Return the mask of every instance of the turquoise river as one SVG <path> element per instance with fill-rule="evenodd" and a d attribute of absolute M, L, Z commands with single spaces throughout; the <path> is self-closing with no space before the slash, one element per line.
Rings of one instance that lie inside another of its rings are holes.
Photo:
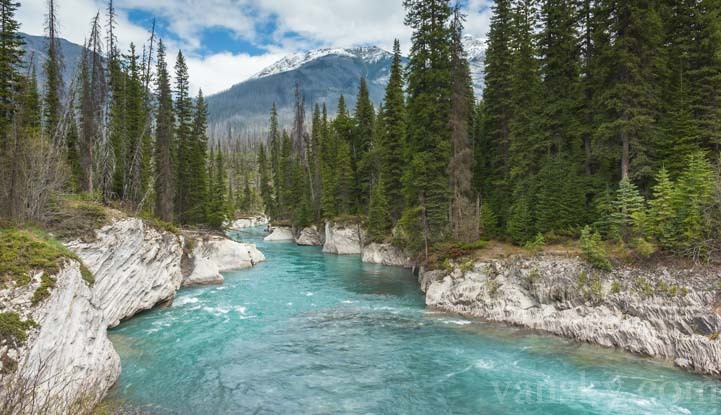
<path fill-rule="evenodd" d="M 426 309 L 423 296 L 409 271 L 360 263 L 359 258 L 324 255 L 319 248 L 298 247 L 291 243 L 264 243 L 260 228 L 232 234 L 238 240 L 257 243 L 268 261 L 248 270 L 227 273 L 225 285 L 182 290 L 171 307 L 144 313 L 110 331 L 111 338 L 122 359 L 122 374 L 110 397 L 152 414 L 488 414 L 721 414 L 721 382 L 677 370 L 665 363 L 523 330 L 495 325 Z"/>

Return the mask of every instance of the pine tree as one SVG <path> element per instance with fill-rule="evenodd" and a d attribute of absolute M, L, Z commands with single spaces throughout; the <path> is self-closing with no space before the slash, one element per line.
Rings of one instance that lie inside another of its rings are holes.
<path fill-rule="evenodd" d="M 195 103 L 192 136 L 189 144 L 187 157 L 189 164 L 185 167 L 188 171 L 187 180 L 187 208 L 184 217 L 188 223 L 203 223 L 206 217 L 206 210 L 208 202 L 207 163 L 207 106 L 201 89 Z"/>
<path fill-rule="evenodd" d="M 385 187 L 384 192 L 389 204 L 389 213 L 395 222 L 400 218 L 404 205 L 402 191 L 403 186 L 402 181 L 403 172 L 405 164 L 404 151 L 406 128 L 406 116 L 405 99 L 403 89 L 403 71 L 399 40 L 394 41 L 393 55 L 388 84 L 386 88 L 383 113 L 382 112 L 384 131 L 380 139 L 380 176 Z"/>
<path fill-rule="evenodd" d="M 508 195 L 513 192 L 506 179 L 510 172 L 509 160 L 510 152 L 510 125 L 514 112 L 512 99 L 513 95 L 512 72 L 513 62 L 511 44 L 513 33 L 513 26 L 511 4 L 510 0 L 497 0 L 492 7 L 492 14 L 485 61 L 485 82 L 482 112 L 483 132 L 476 140 L 478 151 L 483 155 L 483 159 L 477 159 L 484 171 L 481 182 L 482 202 L 486 210 L 493 211 L 499 226 L 504 227 L 507 216 Z"/>
<path fill-rule="evenodd" d="M 561 156 L 579 157 L 583 150 L 580 121 L 578 117 L 580 106 L 580 60 L 581 52 L 578 41 L 577 28 L 580 19 L 577 0 L 542 0 L 540 11 L 543 30 L 539 37 L 540 55 L 542 59 L 540 68 L 541 88 L 541 96 L 540 130 L 542 135 L 541 142 L 544 150 Z"/>
<path fill-rule="evenodd" d="M 259 146 L 257 163 L 258 167 L 258 174 L 260 182 L 260 190 L 263 208 L 266 214 L 270 213 L 274 204 L 272 193 L 272 189 L 270 181 L 270 174 L 266 152 L 264 144 L 261 142 Z"/>
<path fill-rule="evenodd" d="M 189 81 L 188 68 L 181 50 L 179 51 L 175 66 L 175 88 L 174 92 L 175 98 L 176 134 L 176 177 L 175 202 L 176 218 L 179 223 L 187 223 L 186 213 L 189 207 L 188 192 L 188 185 L 191 180 L 190 173 L 191 158 L 193 143 L 193 107 L 189 92 Z M 223 186 L 223 193 L 226 187 Z"/>
<path fill-rule="evenodd" d="M 71 173 L 69 182 L 70 186 L 73 191 L 78 191 L 80 182 L 83 174 L 80 159 L 78 146 L 79 144 L 79 136 L 77 124 L 74 113 L 74 112 L 70 114 L 68 121 L 68 128 L 66 138 L 66 159 Z"/>
<path fill-rule="evenodd" d="M 681 254 L 698 258 L 708 254 L 705 242 L 705 235 L 711 231 L 707 225 L 706 212 L 713 203 L 715 180 L 714 172 L 705 155 L 701 151 L 687 157 L 687 166 L 677 181 L 676 204 L 679 212 L 680 234 L 681 239 L 678 250 Z"/>
<path fill-rule="evenodd" d="M 353 120 L 353 130 L 351 138 L 351 167 L 354 175 L 356 200 L 354 200 L 355 206 L 353 210 L 359 212 L 365 209 L 368 205 L 370 194 L 370 184 L 372 173 L 369 157 L 374 129 L 375 117 L 375 111 L 372 103 L 370 99 L 369 92 L 365 78 L 363 76 L 360 80 Z"/>
<path fill-rule="evenodd" d="M 83 178 L 81 182 L 81 189 L 85 192 L 93 194 L 96 190 L 102 191 L 104 199 L 108 196 L 110 189 L 108 177 L 112 175 L 112 163 L 99 150 L 104 150 L 102 137 L 103 131 L 103 112 L 105 105 L 106 92 L 105 71 L 103 64 L 99 17 L 99 13 L 94 18 L 89 39 L 83 51 L 83 57 L 81 63 L 81 81 L 80 124 L 81 128 L 80 141 L 80 159 L 83 172 Z"/>
<path fill-rule="evenodd" d="M 711 150 L 716 153 L 721 152 L 721 0 L 700 0 L 698 9 L 700 18 L 699 33 L 695 43 L 699 48 L 698 54 L 699 62 L 690 75 L 696 86 L 698 93 L 694 95 L 694 112 L 697 128 L 702 138 L 701 144 L 702 148 Z"/>
<path fill-rule="evenodd" d="M 156 92 L 158 102 L 156 119 L 155 158 L 155 184 L 156 204 L 155 213 L 162 221 L 172 222 L 174 215 L 175 185 L 176 187 L 173 158 L 174 144 L 174 130 L 175 120 L 169 74 L 165 57 L 165 50 L 162 40 L 158 44 Z"/>
<path fill-rule="evenodd" d="M 675 187 L 666 168 L 662 168 L 655 177 L 656 184 L 653 188 L 653 197 L 649 202 L 649 209 L 650 227 L 649 232 L 660 244 L 664 248 L 671 248 L 676 245 L 678 232 L 678 227 L 677 218 L 678 214 L 676 205 L 677 199 Z"/>
<path fill-rule="evenodd" d="M 216 229 L 221 229 L 228 217 L 229 209 L 228 202 L 226 198 L 227 182 L 227 174 L 223 154 L 219 145 L 215 151 L 213 165 L 208 175 L 214 178 L 210 182 L 210 201 L 207 221 L 209 226 Z"/>
<path fill-rule="evenodd" d="M 129 53 L 127 57 L 127 71 L 124 92 L 124 119 L 125 123 L 124 154 L 120 154 L 126 159 L 121 163 L 124 167 L 123 178 L 124 187 L 121 196 L 130 201 L 135 205 L 139 204 L 145 193 L 143 186 L 143 149 L 147 117 L 145 105 L 146 101 L 141 77 L 141 70 L 134 44 L 131 43 Z"/>
<path fill-rule="evenodd" d="M 610 217 L 610 236 L 626 241 L 636 234 L 638 230 L 639 221 L 636 216 L 645 211 L 645 202 L 636 185 L 626 178 L 621 180 L 619 187 L 616 193 L 616 197 L 611 204 L 613 210 Z"/>
<path fill-rule="evenodd" d="M 277 109 L 274 102 L 271 112 L 269 131 L 269 144 L 270 166 L 274 192 L 273 196 L 274 204 L 269 213 L 272 218 L 276 218 L 280 213 L 280 208 L 282 204 L 282 176 L 280 168 L 281 150 L 281 138 L 279 130 Z"/>
<path fill-rule="evenodd" d="M 16 94 L 21 86 L 22 78 L 19 70 L 24 54 L 22 47 L 24 43 L 19 31 L 20 26 L 14 16 L 20 4 L 13 0 L 0 0 L 0 132 L 3 136 L 0 151 L 0 156 L 7 145 L 4 137 L 6 129 L 12 121 L 16 108 Z"/>
<path fill-rule="evenodd" d="M 448 227 L 449 197 L 447 172 L 450 154 L 450 132 L 448 128 L 451 107 L 450 98 L 452 72 L 451 59 L 452 40 L 448 22 L 451 15 L 451 9 L 447 0 L 405 0 L 404 5 L 407 11 L 405 23 L 413 29 L 412 44 L 408 66 L 408 129 L 407 142 L 408 168 L 404 176 L 408 206 L 420 206 L 425 239 L 431 242 L 442 240 L 449 236 Z"/>
<path fill-rule="evenodd" d="M 61 130 L 61 122 L 63 110 L 61 102 L 63 90 L 62 67 L 63 67 L 62 56 L 57 31 L 58 26 L 56 5 L 54 0 L 48 0 L 48 8 L 46 16 L 46 25 L 45 30 L 48 44 L 47 47 L 47 56 L 44 64 L 45 84 L 44 88 L 45 92 L 44 99 L 44 113 L 46 132 L 52 143 L 61 141 L 59 134 Z"/>
<path fill-rule="evenodd" d="M 382 242 L 389 234 L 392 227 L 392 219 L 390 215 L 388 203 L 385 194 L 385 187 L 382 178 L 375 184 L 370 201 L 368 217 L 368 239 L 372 242 Z"/>
<path fill-rule="evenodd" d="M 351 166 L 351 154 L 349 142 L 338 137 L 336 139 L 338 148 L 337 152 L 336 169 L 335 209 L 335 214 L 346 214 L 353 213 L 353 205 L 354 187 L 353 174 Z"/>
<path fill-rule="evenodd" d="M 539 169 L 539 159 L 544 150 L 548 152 L 548 148 L 543 148 L 543 143 L 539 134 L 539 115 L 540 81 L 539 74 L 538 49 L 534 31 L 537 24 L 537 0 L 519 0 L 514 3 L 512 12 L 513 30 L 510 46 L 513 51 L 512 58 L 511 86 L 512 114 L 509 124 L 509 161 L 510 165 L 508 178 L 514 186 L 518 180 L 537 173 Z"/>
<path fill-rule="evenodd" d="M 321 181 L 322 185 L 321 206 L 322 218 L 327 219 L 331 219 L 336 216 L 337 212 L 336 198 L 337 186 L 337 175 L 336 171 L 338 147 L 337 138 L 337 134 L 330 128 L 327 115 L 327 109 L 324 103 L 321 118 Z"/>
<path fill-rule="evenodd" d="M 522 245 L 529 241 L 536 233 L 533 224 L 533 220 L 531 210 L 527 196 L 527 191 L 522 184 L 519 184 L 514 195 L 514 202 L 510 210 L 507 228 L 508 234 L 514 244 Z"/>
<path fill-rule="evenodd" d="M 470 243 L 479 239 L 479 215 L 475 201 L 476 197 L 472 189 L 473 153 L 471 145 L 471 137 L 474 112 L 474 99 L 472 82 L 469 65 L 463 48 L 462 35 L 464 17 L 461 12 L 459 6 L 456 6 L 451 28 L 452 32 L 452 72 L 450 121 L 451 133 L 451 156 L 448 169 L 450 177 L 452 196 L 450 210 L 450 220 L 453 239 Z"/>
<path fill-rule="evenodd" d="M 620 2 L 609 0 L 600 0 L 596 12 L 605 17 L 605 25 L 609 35 L 605 42 L 597 44 L 597 62 L 603 78 L 597 90 L 599 124 L 596 135 L 599 142 L 604 148 L 604 153 L 608 163 L 618 163 L 621 179 L 633 179 L 646 187 L 653 173 L 653 164 L 650 156 L 659 134 L 656 119 L 661 109 L 658 98 L 659 75 L 665 63 L 661 54 L 663 35 L 659 12 L 655 2 Z"/>

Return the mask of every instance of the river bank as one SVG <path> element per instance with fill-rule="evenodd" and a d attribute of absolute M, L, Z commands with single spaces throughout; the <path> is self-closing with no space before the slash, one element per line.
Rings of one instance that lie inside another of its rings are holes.
<path fill-rule="evenodd" d="M 425 298 L 410 270 L 360 262 L 358 256 L 323 255 L 321 247 L 300 247 L 292 242 L 263 242 L 260 229 L 230 234 L 243 242 L 254 243 L 266 254 L 267 261 L 244 271 L 225 273 L 226 285 L 182 289 L 173 306 L 143 314 L 109 331 L 123 362 L 123 373 L 111 397 L 142 407 L 155 415 L 190 413 L 202 415 L 261 412 L 278 413 L 526 413 L 649 414 L 714 413 L 721 404 L 721 384 L 707 378 L 683 372 L 662 361 L 645 359 L 623 352 L 472 318 L 426 308 Z M 674 385 L 685 388 L 683 396 L 658 391 Z"/>
<path fill-rule="evenodd" d="M 5 316 L 14 316 L 27 327 L 13 341 L 0 344 L 3 407 L 10 414 L 47 414 L 88 413 L 103 397 L 120 375 L 120 359 L 107 337 L 107 328 L 113 327 L 143 311 L 171 304 L 179 287 L 222 282 L 221 271 L 248 268 L 266 259 L 253 245 L 239 243 L 217 235 L 198 233 L 192 235 L 176 233 L 131 217 L 117 217 L 88 237 L 69 241 L 65 244 L 73 256 L 63 261 L 57 272 L 35 272 L 25 284 L 11 283 L 0 290 L 0 311 Z"/>

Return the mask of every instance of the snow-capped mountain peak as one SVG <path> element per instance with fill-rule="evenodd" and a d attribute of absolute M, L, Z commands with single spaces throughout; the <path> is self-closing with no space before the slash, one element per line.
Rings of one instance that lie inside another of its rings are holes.
<path fill-rule="evenodd" d="M 343 48 L 327 48 L 292 54 L 285 57 L 251 77 L 250 79 L 257 79 L 295 70 L 315 60 L 328 56 L 337 56 L 353 58 L 357 58 L 367 63 L 376 63 L 385 58 L 392 56 L 391 53 L 375 46 L 367 47 Z"/>

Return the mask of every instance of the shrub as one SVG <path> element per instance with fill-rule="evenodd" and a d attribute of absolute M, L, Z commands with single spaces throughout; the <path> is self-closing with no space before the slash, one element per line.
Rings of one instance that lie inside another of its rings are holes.
<path fill-rule="evenodd" d="M 611 287 L 611 292 L 612 294 L 616 294 L 620 293 L 622 288 L 620 283 L 618 281 L 614 281 Z"/>
<path fill-rule="evenodd" d="M 638 277 L 634 282 L 635 288 L 637 292 L 647 297 L 650 297 L 654 295 L 655 291 L 653 287 L 649 282 L 649 281 L 642 277 Z"/>
<path fill-rule="evenodd" d="M 464 274 L 473 270 L 474 266 L 475 266 L 475 262 L 471 260 L 470 260 L 463 262 L 460 266 L 460 271 Z"/>
<path fill-rule="evenodd" d="M 588 260 L 591 265 L 599 269 L 608 271 L 612 269 L 612 266 L 607 254 L 602 244 L 601 237 L 598 232 L 592 232 L 590 226 L 586 226 L 583 230 L 581 236 L 581 249 L 585 258 Z"/>
<path fill-rule="evenodd" d="M 497 294 L 499 287 L 500 289 L 500 284 L 494 279 L 488 279 L 486 283 L 486 289 L 490 297 L 495 297 Z"/>
<path fill-rule="evenodd" d="M 645 238 L 639 237 L 633 240 L 633 247 L 634 251 L 644 258 L 648 258 L 652 255 L 657 252 L 658 249 L 656 245 L 647 241 Z"/>
<path fill-rule="evenodd" d="M 538 251 L 544 247 L 546 243 L 546 241 L 543 234 L 540 233 L 539 232 L 533 240 L 529 240 L 524 246 L 524 248 L 535 252 Z"/>
<path fill-rule="evenodd" d="M 2 312 L 0 315 L 0 346 L 7 345 L 13 347 L 21 346 L 27 339 L 27 331 L 37 326 L 37 324 L 32 320 L 21 320 L 19 315 L 14 312 Z"/>
<path fill-rule="evenodd" d="M 711 334 L 709 338 L 711 341 L 715 341 L 719 340 L 720 337 L 720 333 L 717 331 L 715 331 L 715 332 Z"/>
<path fill-rule="evenodd" d="M 31 300 L 33 305 L 36 305 L 44 300 L 50 296 L 50 290 L 55 287 L 56 281 L 55 279 L 47 275 L 43 275 L 41 278 L 41 285 L 35 291 Z"/>

